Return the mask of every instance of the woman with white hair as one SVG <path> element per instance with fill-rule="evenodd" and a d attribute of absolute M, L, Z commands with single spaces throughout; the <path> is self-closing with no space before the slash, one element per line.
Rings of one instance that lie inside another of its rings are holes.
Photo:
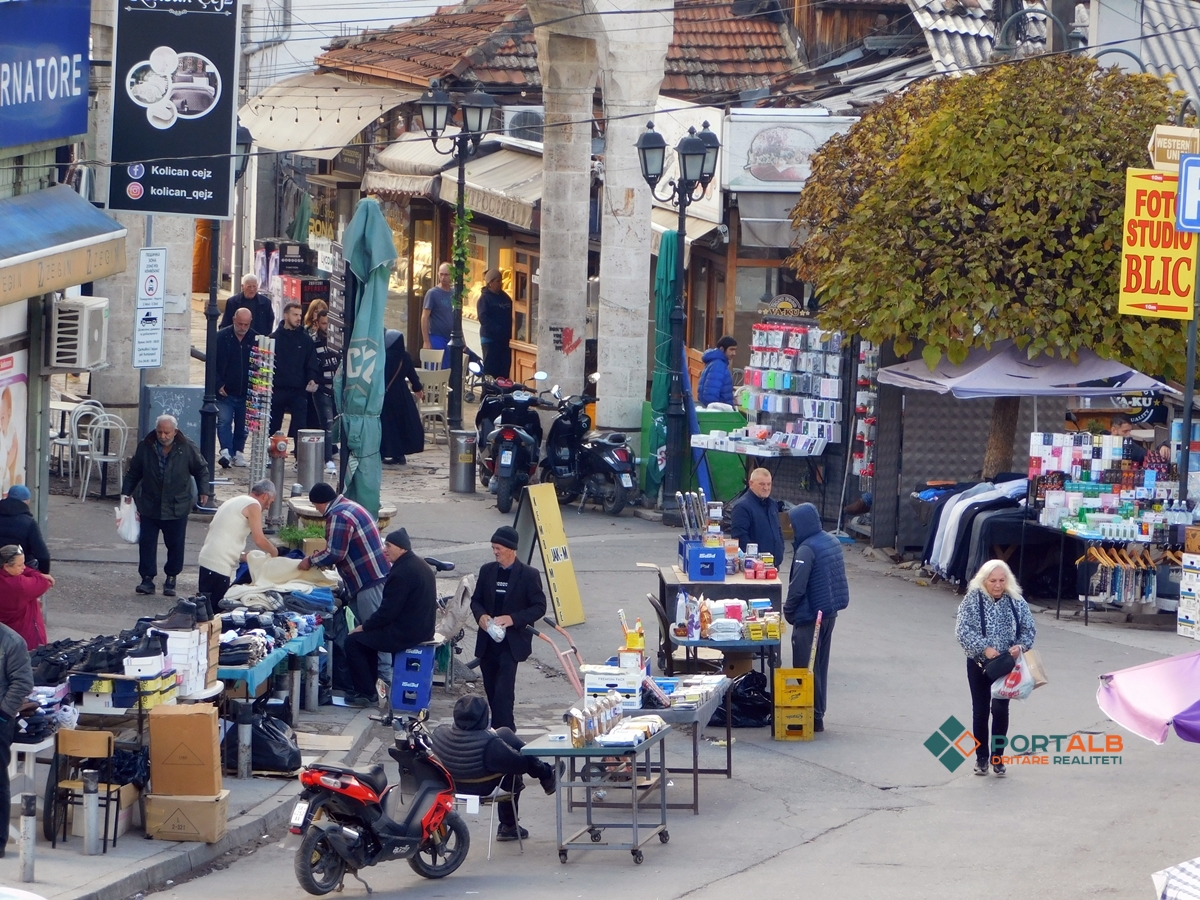
<path fill-rule="evenodd" d="M 1008 736 L 1009 700 L 993 699 L 991 695 L 992 682 L 1010 673 L 1019 654 L 1032 648 L 1036 635 L 1036 629 L 1030 610 L 1012 571 L 1003 560 L 993 559 L 984 563 L 970 582 L 957 614 L 956 636 L 967 657 L 967 675 L 972 701 L 973 721 L 972 732 L 978 743 L 974 774 L 986 777 L 995 736 Z M 991 758 L 992 770 L 996 776 L 1006 776 L 1006 768 L 998 754 Z M 992 729 L 989 735 L 989 703 Z M 1003 657 L 1001 663 L 991 663 Z"/>

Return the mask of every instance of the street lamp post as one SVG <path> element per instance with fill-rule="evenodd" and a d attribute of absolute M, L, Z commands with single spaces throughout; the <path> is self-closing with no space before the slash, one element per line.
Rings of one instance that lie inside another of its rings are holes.
<path fill-rule="evenodd" d="M 454 108 L 450 97 L 435 80 L 418 102 L 422 117 L 422 123 L 437 153 L 450 156 L 457 162 L 457 194 L 455 240 L 459 237 L 457 225 L 465 218 L 465 163 L 476 152 L 483 137 L 488 132 L 495 101 L 477 88 L 461 98 L 458 105 L 461 115 L 461 126 L 458 134 L 453 137 L 450 149 L 443 151 L 438 145 L 438 140 L 444 133 Z M 462 327 L 462 308 L 464 284 L 464 269 L 459 260 L 454 261 L 455 282 L 452 309 L 452 329 L 449 341 L 450 365 L 448 411 L 448 426 L 451 431 L 462 428 L 463 359 L 465 344 Z"/>
<path fill-rule="evenodd" d="M 647 123 L 647 129 L 639 138 L 636 144 L 643 176 L 656 199 L 676 205 L 678 209 L 675 288 L 670 320 L 670 356 L 666 446 L 666 466 L 663 482 L 663 523 L 675 527 L 683 525 L 682 512 L 678 507 L 675 494 L 680 490 L 685 442 L 685 415 L 683 391 L 683 360 L 685 313 L 683 302 L 685 224 L 688 205 L 702 198 L 715 173 L 720 143 L 705 121 L 699 135 L 693 126 L 675 147 L 678 158 L 679 177 L 670 181 L 667 196 L 660 198 L 655 189 L 664 172 L 666 140 L 654 130 L 653 122 Z"/>

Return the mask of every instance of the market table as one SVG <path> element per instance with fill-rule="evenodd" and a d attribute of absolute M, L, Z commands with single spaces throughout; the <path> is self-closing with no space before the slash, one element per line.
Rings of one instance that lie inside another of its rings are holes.
<path fill-rule="evenodd" d="M 259 686 L 270 678 L 276 666 L 289 656 L 305 656 L 324 645 L 324 633 L 323 626 L 317 626 L 312 632 L 292 639 L 272 651 L 259 663 L 253 666 L 218 666 L 217 678 L 223 681 L 245 681 L 248 696 L 252 698 Z"/>
<path fill-rule="evenodd" d="M 724 582 L 689 580 L 677 564 L 667 569 L 659 567 L 660 601 L 669 615 L 674 612 L 677 592 L 682 589 L 695 596 L 703 593 L 706 598 L 714 600 L 735 599 L 745 600 L 765 598 L 770 600 L 772 610 L 781 612 L 783 600 L 783 582 L 779 579 L 746 579 L 744 572 L 726 576 Z"/>
<path fill-rule="evenodd" d="M 690 660 L 698 659 L 695 652 L 702 647 L 722 651 L 751 652 L 758 656 L 761 671 L 767 678 L 769 694 L 774 704 L 773 687 L 773 670 L 781 665 L 780 650 L 781 642 L 779 638 L 756 640 L 728 640 L 722 641 L 707 639 L 690 639 L 680 638 L 670 634 L 669 639 L 674 646 L 684 647 Z"/>
<path fill-rule="evenodd" d="M 572 746 L 569 734 L 562 731 L 541 736 L 523 746 L 522 755 L 554 759 L 556 782 L 556 829 L 560 862 L 567 863 L 569 849 L 629 850 L 636 865 L 643 862 L 642 847 L 656 835 L 664 845 L 669 841 L 665 779 L 665 739 L 672 726 L 668 724 L 653 736 L 634 746 L 606 746 L 595 743 L 578 748 Z M 615 791 L 627 786 L 630 792 L 630 814 L 630 822 L 598 822 L 593 819 L 593 810 L 598 806 L 592 800 L 593 791 L 599 787 Z M 564 787 L 569 805 L 573 799 L 573 788 L 585 789 L 586 802 L 578 805 L 586 809 L 586 826 L 564 839 L 563 828 Z M 659 822 L 640 822 L 640 801 L 654 791 L 659 793 Z M 623 843 L 603 843 L 604 828 L 631 829 L 631 840 Z M 605 779 L 604 770 L 627 765 L 630 777 L 628 782 Z M 568 760 L 569 766 L 565 781 L 559 770 L 560 760 Z M 656 745 L 660 751 L 656 770 L 651 761 L 651 751 Z M 643 756 L 642 777 L 638 776 L 638 756 Z M 577 771 L 578 761 L 584 762 Z M 587 834 L 589 841 L 581 840 Z"/>
<path fill-rule="evenodd" d="M 790 459 L 803 459 L 807 465 L 809 475 L 813 483 L 819 486 L 823 515 L 826 498 L 826 482 L 821 464 L 824 457 L 824 448 L 820 455 L 805 454 L 790 448 L 769 449 L 723 450 L 692 446 L 691 450 L 699 449 L 701 453 L 693 468 L 698 470 L 701 465 L 707 465 L 708 454 L 721 454 L 738 457 L 741 461 L 745 472 L 747 481 L 752 470 L 759 467 L 767 469 L 774 477 L 779 468 L 779 460 Z"/>

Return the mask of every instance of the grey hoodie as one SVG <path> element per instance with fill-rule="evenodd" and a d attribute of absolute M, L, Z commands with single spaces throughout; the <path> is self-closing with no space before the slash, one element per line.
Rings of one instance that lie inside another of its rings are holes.
<path fill-rule="evenodd" d="M 14 718 L 34 687 L 30 658 L 24 639 L 8 626 L 0 624 L 0 715 L 7 719 Z"/>

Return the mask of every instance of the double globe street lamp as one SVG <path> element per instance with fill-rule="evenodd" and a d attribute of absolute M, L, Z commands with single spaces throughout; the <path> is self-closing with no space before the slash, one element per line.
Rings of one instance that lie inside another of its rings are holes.
<path fill-rule="evenodd" d="M 459 133 L 451 137 L 451 148 L 443 151 L 438 144 L 439 137 L 444 136 L 455 106 L 449 93 L 434 79 L 429 89 L 418 101 L 423 126 L 430 138 L 436 153 L 453 157 L 457 163 L 457 214 L 454 240 L 456 244 L 460 237 L 460 228 L 465 216 L 465 165 L 467 160 L 477 152 L 482 138 L 489 132 L 495 100 L 477 88 L 462 96 L 456 106 L 462 118 Z M 449 430 L 459 430 L 462 425 L 462 400 L 464 341 L 462 326 L 462 310 L 465 266 L 456 258 L 453 264 L 455 277 L 451 336 L 448 345 L 450 356 L 449 394 L 447 411 Z"/>
<path fill-rule="evenodd" d="M 685 314 L 683 300 L 685 270 L 684 255 L 686 212 L 689 205 L 701 199 L 715 175 L 720 142 L 705 120 L 699 133 L 692 126 L 676 146 L 679 175 L 670 181 L 668 194 L 661 198 L 655 189 L 663 176 L 666 159 L 666 141 L 650 121 L 636 143 L 642 174 L 656 200 L 677 206 L 678 212 L 674 297 L 670 318 L 670 354 L 666 446 L 666 466 L 663 481 L 663 522 L 676 528 L 684 523 L 675 495 L 680 490 L 685 441 L 685 415 L 683 392 L 683 366 Z"/>

